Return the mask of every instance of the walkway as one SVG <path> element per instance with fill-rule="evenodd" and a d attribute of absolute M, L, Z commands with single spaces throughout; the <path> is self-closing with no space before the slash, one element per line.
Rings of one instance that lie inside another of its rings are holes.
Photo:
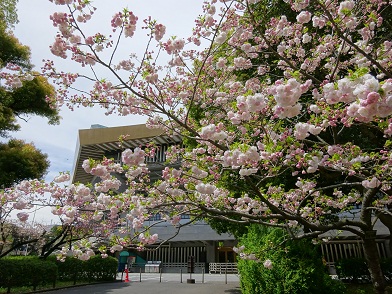
<path fill-rule="evenodd" d="M 143 273 L 141 283 L 140 280 L 140 274 L 131 273 L 129 276 L 130 282 L 123 282 L 119 280 L 118 282 L 92 285 L 78 287 L 46 292 L 48 294 L 84 294 L 88 293 L 95 294 L 127 294 L 132 293 L 155 294 L 236 294 L 241 294 L 238 276 L 233 274 L 224 275 L 214 274 L 204 274 L 204 284 L 202 274 L 192 274 L 192 278 L 195 279 L 195 284 L 186 283 L 190 274 L 183 274 L 183 283 L 181 283 L 181 278 L 180 274 L 164 274 L 160 277 L 159 273 Z"/>

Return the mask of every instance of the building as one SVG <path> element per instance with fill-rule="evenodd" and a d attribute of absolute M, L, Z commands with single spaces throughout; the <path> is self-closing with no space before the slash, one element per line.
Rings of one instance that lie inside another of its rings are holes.
<path fill-rule="evenodd" d="M 143 252 L 121 252 L 120 261 L 132 262 L 143 267 L 148 262 L 160 262 L 161 267 L 174 269 L 186 267 L 189 255 L 195 257 L 196 270 L 223 269 L 222 264 L 232 267 L 236 260 L 236 256 L 232 249 L 236 242 L 235 238 L 228 234 L 219 235 L 204 222 L 198 221 L 182 229 L 180 234 L 158 249 L 154 249 L 158 244 Z M 143 147 L 152 142 L 161 147 L 155 157 L 146 159 L 149 168 L 158 180 L 162 169 L 162 164 L 165 160 L 165 152 L 170 145 L 181 144 L 181 136 L 169 136 L 158 129 L 149 129 L 144 125 L 123 126 L 110 128 L 99 125 L 94 125 L 89 129 L 79 130 L 77 146 L 72 177 L 72 182 L 95 183 L 98 179 L 84 171 L 81 165 L 85 159 L 91 158 L 99 160 L 105 156 L 121 161 L 121 151 L 127 148 Z M 345 233 L 336 233 L 333 238 L 321 245 L 321 251 L 327 263 L 331 268 L 332 274 L 335 262 L 343 258 L 364 257 L 363 243 L 351 234 Z M 376 225 L 378 250 L 381 257 L 386 258 L 391 256 L 389 233 L 385 226 L 378 221 Z M 174 235 L 174 227 L 170 224 L 163 222 L 153 229 L 151 233 L 158 232 L 161 239 L 167 239 Z M 119 137 L 127 135 L 126 139 L 120 144 Z M 157 221 L 160 216 L 156 215 L 149 222 Z M 188 222 L 187 216 L 183 216 L 182 222 Z M 326 234 L 321 237 L 327 239 L 330 234 Z M 125 190 L 126 184 L 119 190 Z"/>
<path fill-rule="evenodd" d="M 121 161 L 121 151 L 127 148 L 133 149 L 137 147 L 143 147 L 152 142 L 160 147 L 155 157 L 146 159 L 147 164 L 155 179 L 159 178 L 163 168 L 162 164 L 165 160 L 165 152 L 170 145 L 181 144 L 181 136 L 170 136 L 157 129 L 149 129 L 144 125 L 140 125 L 113 127 L 106 127 L 99 125 L 94 125 L 89 129 L 79 130 L 73 170 L 71 177 L 73 183 L 94 183 L 99 180 L 94 176 L 85 172 L 82 166 L 84 160 L 89 158 L 100 160 L 105 157 Z M 183 228 L 178 235 L 157 249 L 151 246 L 146 251 L 140 252 L 125 251 L 120 253 L 119 259 L 121 263 L 133 263 L 143 267 L 147 262 L 160 262 L 160 266 L 169 269 L 181 268 L 187 265 L 189 256 L 194 256 L 196 271 L 203 269 L 207 270 L 221 268 L 218 264 L 224 263 L 232 265 L 236 259 L 235 254 L 232 249 L 236 242 L 235 238 L 228 234 L 217 234 L 209 225 L 202 221 L 198 221 Z M 174 235 L 174 229 L 172 225 L 167 223 L 161 223 L 150 232 L 153 233 L 159 231 L 160 239 L 167 239 Z M 120 144 L 119 136 L 127 136 Z M 183 216 L 182 222 L 188 222 L 187 216 Z M 124 191 L 126 186 L 123 178 L 124 185 L 119 190 Z M 150 222 L 157 220 L 161 216 L 157 215 Z"/>

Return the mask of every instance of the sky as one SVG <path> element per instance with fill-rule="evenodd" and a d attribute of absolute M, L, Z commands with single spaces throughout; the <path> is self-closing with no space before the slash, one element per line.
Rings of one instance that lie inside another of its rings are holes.
<path fill-rule="evenodd" d="M 12 138 L 22 139 L 28 142 L 33 142 L 38 149 L 47 154 L 51 165 L 45 180 L 50 182 L 60 171 L 72 171 L 79 129 L 87 129 L 94 124 L 99 124 L 110 127 L 145 123 L 146 118 L 135 116 L 120 117 L 116 116 L 106 116 L 101 108 L 94 108 L 90 109 L 80 108 L 73 111 L 63 108 L 60 113 L 62 119 L 59 125 L 48 125 L 47 119 L 34 116 L 27 117 L 27 121 L 20 121 L 21 130 L 10 134 Z M 93 2 L 98 11 L 94 14 L 95 23 L 86 29 L 97 31 L 110 32 L 110 20 L 115 13 L 126 7 L 139 17 L 138 28 L 142 25 L 142 19 L 150 16 L 166 26 L 166 38 L 173 35 L 180 37 L 186 37 L 190 35 L 196 18 L 201 12 L 202 0 L 97 0 Z M 14 34 L 21 43 L 30 47 L 32 55 L 32 62 L 35 66 L 35 70 L 39 71 L 43 64 L 42 59 L 54 59 L 57 70 L 72 71 L 77 71 L 81 68 L 75 63 L 74 67 L 70 61 L 57 58 L 51 54 L 49 47 L 53 42 L 57 31 L 48 17 L 55 12 L 64 10 L 63 6 L 56 5 L 47 0 L 19 0 L 18 9 L 19 23 L 15 26 Z M 137 53 L 142 51 L 146 43 L 142 36 L 135 37 L 132 44 L 128 44 L 129 48 L 123 48 L 124 55 L 130 50 Z M 34 221 L 39 222 L 49 223 L 54 220 L 49 211 L 44 209 L 35 214 Z"/>

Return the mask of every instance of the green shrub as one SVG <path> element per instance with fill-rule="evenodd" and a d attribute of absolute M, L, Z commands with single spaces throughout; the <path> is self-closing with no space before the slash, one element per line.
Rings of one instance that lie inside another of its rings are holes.
<path fill-rule="evenodd" d="M 346 282 L 353 283 L 371 283 L 371 278 L 366 262 L 365 258 L 350 258 L 348 259 L 342 259 L 337 261 L 335 265 L 337 274 L 340 279 Z M 384 275 L 387 281 L 390 282 L 392 281 L 392 258 L 388 258 L 381 261 L 381 267 Z"/>
<path fill-rule="evenodd" d="M 56 264 L 51 261 L 36 258 L 32 258 L 25 264 L 26 268 L 24 276 L 29 275 L 30 286 L 33 286 L 33 289 L 36 290 L 36 287 L 40 285 L 55 284 L 57 277 L 57 268 Z"/>
<path fill-rule="evenodd" d="M 341 259 L 335 263 L 336 272 L 339 278 L 340 279 L 346 282 L 358 283 L 360 282 L 365 283 L 369 283 L 371 280 L 370 274 L 365 260 L 364 258 L 351 258 L 349 259 Z"/>
<path fill-rule="evenodd" d="M 90 282 L 103 281 L 112 281 L 116 278 L 118 262 L 116 258 L 111 257 L 103 258 L 98 255 L 90 258 L 89 260 L 85 261 L 72 257 L 68 257 L 63 261 L 58 261 L 55 256 L 48 257 L 55 262 L 58 268 L 58 276 L 60 281 L 73 281 L 73 283 L 86 281 Z"/>
<path fill-rule="evenodd" d="M 73 257 L 68 257 L 63 261 L 61 261 L 57 260 L 56 256 L 51 256 L 47 259 L 52 261 L 57 265 L 58 269 L 58 280 L 61 281 L 73 281 L 75 285 L 77 281 L 81 281 L 86 280 L 86 278 L 83 272 L 84 263 L 85 262 L 81 260 Z"/>
<path fill-rule="evenodd" d="M 0 260 L 0 287 L 9 289 L 8 290 L 9 293 L 11 288 L 12 287 L 19 284 L 18 283 L 21 279 L 21 263 L 17 264 L 10 258 L 3 258 L 1 259 Z"/>
<path fill-rule="evenodd" d="M 57 279 L 61 281 L 73 281 L 73 283 L 87 281 L 91 282 L 106 281 L 114 281 L 116 278 L 118 262 L 116 258 L 110 257 L 104 259 L 100 256 L 91 257 L 88 261 L 82 261 L 76 258 L 70 257 L 66 258 L 64 262 L 58 261 L 55 256 L 51 256 L 44 260 L 37 257 L 23 256 L 19 257 L 8 257 L 0 259 L 0 287 L 7 288 L 9 293 L 12 287 L 33 287 L 34 291 L 38 286 L 52 284 L 54 288 Z"/>
<path fill-rule="evenodd" d="M 290 240 L 283 230 L 253 225 L 249 228 L 249 232 L 240 239 L 240 245 L 244 245 L 246 253 L 255 253 L 260 262 L 240 258 L 238 263 L 238 267 L 240 274 L 240 279 L 241 289 L 243 294 L 294 294 L 299 293 L 303 294 L 324 293 L 333 294 L 344 293 L 344 286 L 340 281 L 332 280 L 327 273 L 321 257 L 315 246 L 308 240 Z M 268 259 L 272 261 L 272 269 L 268 269 L 264 267 L 263 262 Z"/>
<path fill-rule="evenodd" d="M 98 255 L 92 257 L 88 260 L 84 262 L 84 271 L 86 275 L 87 280 L 91 282 L 92 281 L 112 281 L 116 279 L 117 270 L 118 264 L 118 260 L 113 257 L 102 258 L 102 257 Z"/>
<path fill-rule="evenodd" d="M 8 257 L 0 259 L 0 286 L 8 289 L 8 293 L 12 287 L 29 286 L 33 287 L 34 291 L 38 285 L 52 284 L 55 285 L 57 277 L 57 265 L 51 261 L 43 260 L 36 257 Z"/>
<path fill-rule="evenodd" d="M 387 281 L 390 282 L 392 281 L 392 258 L 386 258 L 388 259 L 383 259 L 381 263 L 382 270 Z"/>

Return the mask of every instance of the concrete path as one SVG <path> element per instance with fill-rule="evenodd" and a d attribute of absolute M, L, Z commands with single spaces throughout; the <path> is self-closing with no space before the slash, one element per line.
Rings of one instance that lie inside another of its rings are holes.
<path fill-rule="evenodd" d="M 142 273 L 141 282 L 140 281 L 140 274 L 130 273 L 129 278 L 130 282 L 124 282 L 120 280 L 116 282 L 84 286 L 53 291 L 45 292 L 49 294 L 124 294 L 134 293 L 153 294 L 237 294 L 241 294 L 239 286 L 239 280 L 237 275 L 229 274 L 227 276 L 216 274 L 204 274 L 204 284 L 202 274 L 192 274 L 192 278 L 196 280 L 194 284 L 186 283 L 189 278 L 189 274 L 183 274 L 181 284 L 181 274 L 162 274 L 162 276 L 158 273 L 154 274 Z"/>

